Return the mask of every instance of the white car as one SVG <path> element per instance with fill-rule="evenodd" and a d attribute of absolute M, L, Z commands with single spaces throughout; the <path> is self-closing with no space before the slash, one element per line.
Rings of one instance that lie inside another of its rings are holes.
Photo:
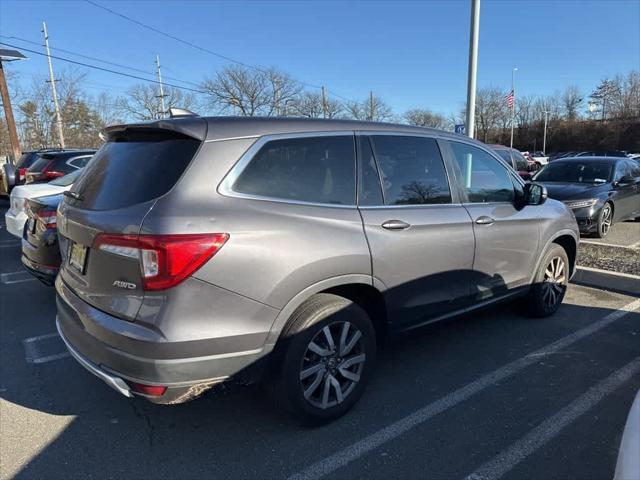
<path fill-rule="evenodd" d="M 47 183 L 23 185 L 16 186 L 12 191 L 10 197 L 10 208 L 5 214 L 5 223 L 8 232 L 17 237 L 22 238 L 24 225 L 27 219 L 27 215 L 25 211 L 25 201 L 28 199 L 60 193 L 70 189 L 74 182 L 84 169 L 80 169 Z"/>

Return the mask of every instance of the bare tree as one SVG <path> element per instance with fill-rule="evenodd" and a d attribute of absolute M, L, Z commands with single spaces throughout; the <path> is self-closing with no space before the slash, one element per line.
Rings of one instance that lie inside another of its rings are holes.
<path fill-rule="evenodd" d="M 608 105 L 613 98 L 615 96 L 619 94 L 619 86 L 615 81 L 608 79 L 603 79 L 590 96 L 593 104 L 595 104 L 599 109 L 601 113 L 601 119 L 604 120 L 607 118 L 607 108 L 611 105 Z"/>
<path fill-rule="evenodd" d="M 447 126 L 447 121 L 444 116 L 434 113 L 427 109 L 414 108 L 408 111 L 402 116 L 405 122 L 411 125 L 434 128 L 443 129 Z"/>
<path fill-rule="evenodd" d="M 503 128 L 508 124 L 509 118 L 509 111 L 505 97 L 505 92 L 501 89 L 497 87 L 487 87 L 478 89 L 476 97 L 476 121 L 478 136 L 482 141 L 487 142 L 491 129 Z"/>
<path fill-rule="evenodd" d="M 203 83 L 202 88 L 208 93 L 210 104 L 223 112 L 229 112 L 245 116 L 267 116 L 283 114 L 287 102 L 295 99 L 301 90 L 300 85 L 287 74 L 272 68 L 268 70 L 258 70 L 235 65 L 227 67 Z"/>
<path fill-rule="evenodd" d="M 611 94 L 609 98 L 609 105 L 608 109 L 612 117 L 628 119 L 633 118 L 640 118 L 640 71 L 632 71 L 626 76 L 616 75 L 611 82 L 613 86 L 611 89 Z"/>
<path fill-rule="evenodd" d="M 578 87 L 574 85 L 570 85 L 564 91 L 561 98 L 564 116 L 566 120 L 572 121 L 577 119 L 579 115 L 579 111 L 583 101 L 583 96 Z"/>
<path fill-rule="evenodd" d="M 123 115 L 138 120 L 150 120 L 162 118 L 166 116 L 166 112 L 162 112 L 160 99 L 158 95 L 158 89 L 156 85 L 152 84 L 137 84 L 130 88 L 126 95 L 119 97 L 116 101 L 117 110 Z M 189 93 L 185 93 L 181 90 L 176 88 L 166 86 L 164 90 L 165 99 L 164 102 L 167 109 L 175 107 L 190 109 L 195 102 L 194 94 Z"/>
<path fill-rule="evenodd" d="M 376 121 L 380 122 L 385 121 L 389 121 L 393 119 L 393 114 L 392 110 L 381 97 L 379 97 L 371 93 L 363 102 L 349 102 L 346 106 L 347 113 L 353 118 L 357 120 Z"/>
<path fill-rule="evenodd" d="M 305 92 L 291 102 L 291 107 L 286 109 L 286 113 L 309 118 L 323 118 L 326 114 L 326 118 L 338 118 L 343 113 L 344 108 L 341 102 L 330 98 L 325 98 L 324 105 L 321 93 L 317 92 Z"/>

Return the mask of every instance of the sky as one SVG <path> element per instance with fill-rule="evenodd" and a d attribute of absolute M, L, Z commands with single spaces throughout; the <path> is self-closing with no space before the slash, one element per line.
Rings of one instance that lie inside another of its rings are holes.
<path fill-rule="evenodd" d="M 470 0 L 374 1 L 205 1 L 135 0 L 123 1 L 95 0 L 95 2 L 189 42 L 247 64 L 278 67 L 300 81 L 325 87 L 346 99 L 364 99 L 370 90 L 381 97 L 399 114 L 416 106 L 447 115 L 462 109 L 466 98 L 470 19 Z M 574 84 L 588 95 L 602 78 L 640 69 L 640 0 L 481 0 L 478 87 L 494 85 L 509 89 L 512 69 L 516 66 L 516 90 L 519 95 L 548 95 Z M 42 52 L 42 20 L 47 22 L 51 48 L 58 48 L 149 71 L 152 79 L 156 53 L 161 57 L 163 76 L 198 83 L 226 65 L 228 61 L 163 36 L 107 12 L 83 0 L 0 0 L 0 41 Z M 117 96 L 138 81 L 90 69 L 85 87 L 92 96 L 105 91 Z M 30 59 L 5 66 L 18 74 L 16 81 L 26 85 L 48 72 L 45 57 L 25 52 Z M 138 75 L 141 73 L 52 50 L 53 54 Z M 62 71 L 69 65 L 54 59 L 54 70 Z M 33 45 L 9 36 L 39 43 Z"/>

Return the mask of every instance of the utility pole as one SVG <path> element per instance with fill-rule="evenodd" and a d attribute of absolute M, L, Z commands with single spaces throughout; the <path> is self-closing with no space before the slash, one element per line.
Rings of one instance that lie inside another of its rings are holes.
<path fill-rule="evenodd" d="M 156 55 L 156 60 L 157 74 L 159 85 L 159 90 L 160 94 L 158 96 L 160 100 L 160 109 L 161 109 L 160 113 L 159 118 L 164 118 L 166 114 L 165 102 L 164 101 L 165 95 L 163 89 L 163 87 L 160 64 L 159 55 Z"/>
<path fill-rule="evenodd" d="M 21 151 L 14 118 L 9 94 L 3 67 L 2 59 L 0 57 L 0 92 L 9 134 L 10 142 L 13 153 L 13 163 L 17 162 L 21 154 Z"/>
<path fill-rule="evenodd" d="M 480 0 L 471 0 L 472 5 L 470 27 L 469 65 L 468 70 L 468 86 L 466 112 L 466 123 L 467 135 L 472 138 L 474 137 L 475 123 L 476 86 L 477 70 L 478 45 L 479 33 L 480 11 Z"/>
<path fill-rule="evenodd" d="M 55 110 L 59 144 L 61 148 L 65 148 L 65 144 L 63 130 L 62 119 L 59 106 L 56 88 L 56 82 L 54 75 L 50 53 L 46 23 L 43 20 L 43 31 L 44 37 L 49 69 L 51 86 L 54 106 Z"/>
<path fill-rule="evenodd" d="M 512 70 L 512 96 L 513 96 L 511 108 L 511 125 L 510 148 L 513 148 L 514 129 L 515 117 L 515 105 L 516 101 L 515 80 L 515 71 L 519 70 L 515 66 Z"/>
<path fill-rule="evenodd" d="M 373 121 L 374 119 L 374 112 L 373 97 L 373 93 L 374 92 L 370 91 L 369 108 L 369 121 Z"/>
<path fill-rule="evenodd" d="M 547 128 L 547 124 L 549 111 L 545 109 L 544 114 L 545 114 L 544 121 L 544 125 L 543 144 L 543 154 L 547 155 L 546 154 L 546 146 Z"/>
<path fill-rule="evenodd" d="M 325 87 L 323 85 L 321 88 L 322 100 L 323 118 L 327 119 L 327 104 Z"/>

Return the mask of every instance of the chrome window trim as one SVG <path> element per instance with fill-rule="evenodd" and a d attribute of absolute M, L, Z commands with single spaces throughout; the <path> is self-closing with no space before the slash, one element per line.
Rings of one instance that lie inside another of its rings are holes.
<path fill-rule="evenodd" d="M 235 182 L 262 147 L 268 142 L 276 140 L 302 138 L 330 137 L 337 136 L 349 136 L 354 137 L 354 131 L 320 131 L 318 132 L 309 132 L 274 134 L 270 134 L 255 138 L 259 138 L 256 142 L 252 144 L 225 176 L 217 188 L 218 193 L 224 196 L 230 197 L 290 204 L 306 206 L 313 206 L 354 209 L 358 207 L 354 204 L 337 204 L 285 199 L 284 198 L 250 194 L 235 191 L 232 187 Z M 243 137 L 246 138 L 253 138 L 255 137 Z"/>
<path fill-rule="evenodd" d="M 255 139 L 260 137 L 260 135 L 250 135 L 246 136 L 240 136 L 223 138 L 206 140 L 202 143 L 211 143 L 227 141 L 238 140 L 251 139 Z"/>
<path fill-rule="evenodd" d="M 83 167 L 81 166 L 77 166 L 72 163 L 73 161 L 84 158 L 90 158 L 94 155 L 79 155 L 81 156 L 72 157 L 68 159 L 65 163 L 70 166 L 74 168 L 79 169 Z"/>

